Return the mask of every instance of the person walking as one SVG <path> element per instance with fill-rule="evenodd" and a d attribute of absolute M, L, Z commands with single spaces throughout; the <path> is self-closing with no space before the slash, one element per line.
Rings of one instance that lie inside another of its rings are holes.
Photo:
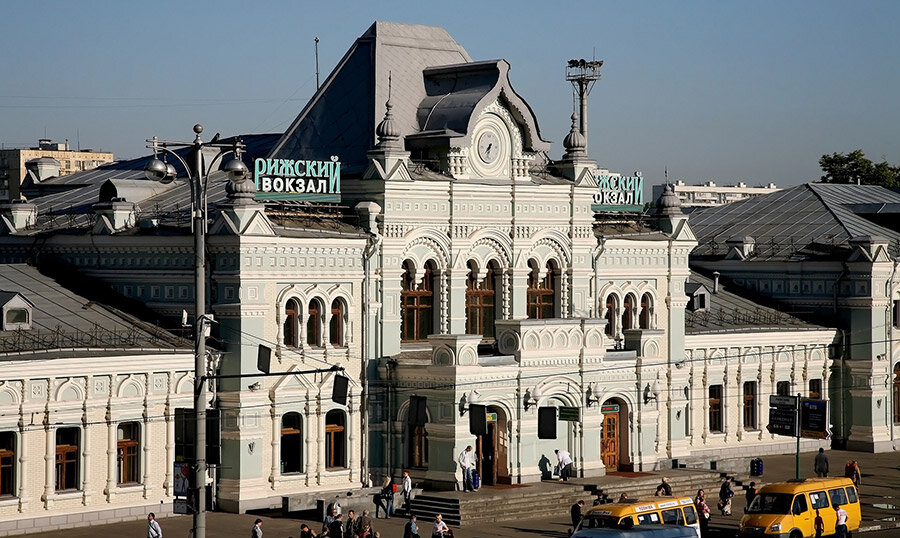
<path fill-rule="evenodd" d="M 161 528 L 159 524 L 156 520 L 155 515 L 152 511 L 148 515 L 147 538 L 162 538 L 162 532 Z"/>
<path fill-rule="evenodd" d="M 416 515 L 411 515 L 409 519 L 404 528 L 404 533 L 403 538 L 421 538 L 418 532 L 417 523 L 417 519 Z"/>
<path fill-rule="evenodd" d="M 661 482 L 656 491 L 655 496 L 672 496 L 672 490 L 671 486 L 669 482 L 669 478 L 663 477 Z"/>
<path fill-rule="evenodd" d="M 815 458 L 814 463 L 814 470 L 818 477 L 827 477 L 829 470 L 829 463 L 828 458 L 823 448 L 820 447 L 818 453 Z"/>
<path fill-rule="evenodd" d="M 851 468 L 852 468 L 850 477 L 854 484 L 858 489 L 861 484 L 861 471 L 857 460 L 853 460 L 851 463 Z"/>
<path fill-rule="evenodd" d="M 745 497 L 746 503 L 747 508 L 749 508 L 753 500 L 758 494 L 758 490 L 754 481 L 751 481 L 746 491 Z"/>
<path fill-rule="evenodd" d="M 708 534 L 708 529 L 711 512 L 710 508 L 705 501 L 705 490 L 699 489 L 695 498 L 694 502 L 699 518 L 701 537 L 706 537 Z"/>
<path fill-rule="evenodd" d="M 468 445 L 459 455 L 457 459 L 463 473 L 463 491 L 474 491 L 473 475 L 475 468 L 475 464 L 472 452 L 472 446 Z"/>
<path fill-rule="evenodd" d="M 385 514 L 385 519 L 390 519 L 393 512 L 393 506 L 394 488 L 393 479 L 389 476 L 385 478 L 381 491 L 377 497 L 378 501 L 376 504 L 376 520 L 379 516 L 379 508 L 383 509 Z"/>
<path fill-rule="evenodd" d="M 451 534 L 448 526 L 442 519 L 442 514 L 437 514 L 435 518 L 433 529 L 432 538 L 443 538 L 448 535 Z"/>
<path fill-rule="evenodd" d="M 848 532 L 847 525 L 848 513 L 843 509 L 841 505 L 835 505 L 834 507 L 836 516 L 835 531 L 835 538 L 848 538 Z"/>
<path fill-rule="evenodd" d="M 262 524 L 263 522 L 261 519 L 257 518 L 254 523 L 251 529 L 251 538 L 263 538 Z"/>
<path fill-rule="evenodd" d="M 570 511 L 570 516 L 572 523 L 572 528 L 573 532 L 576 530 L 583 517 L 583 508 L 585 504 L 583 500 L 579 500 L 571 506 Z"/>
<path fill-rule="evenodd" d="M 407 469 L 403 471 L 402 485 L 404 501 L 404 510 L 407 515 L 409 515 L 411 511 L 411 504 L 410 506 L 412 487 L 411 478 Z"/>
<path fill-rule="evenodd" d="M 720 489 L 718 506 L 723 516 L 731 516 L 731 501 L 734 494 L 730 478 L 726 478 Z"/>
<path fill-rule="evenodd" d="M 568 478 L 571 476 L 573 468 L 573 461 L 569 452 L 564 449 L 556 449 L 555 452 L 558 458 L 558 465 L 557 465 L 559 476 L 560 476 L 559 481 L 568 481 Z"/>

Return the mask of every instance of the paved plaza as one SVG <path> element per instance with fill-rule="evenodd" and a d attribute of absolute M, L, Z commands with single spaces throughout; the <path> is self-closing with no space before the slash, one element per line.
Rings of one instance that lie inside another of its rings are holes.
<path fill-rule="evenodd" d="M 831 468 L 840 475 L 848 459 L 858 459 L 862 472 L 862 483 L 860 489 L 863 517 L 862 531 L 869 532 L 900 528 L 900 453 L 865 454 L 856 452 L 828 451 Z M 251 526 L 256 517 L 263 519 L 263 530 L 267 538 L 298 537 L 300 523 L 306 523 L 318 530 L 322 524 L 304 519 L 304 515 L 283 517 L 277 512 L 266 514 L 243 514 L 209 513 L 207 535 L 211 537 L 249 537 Z M 531 537 L 566 538 L 569 526 L 568 513 L 561 513 L 558 517 L 540 520 L 528 520 L 498 523 L 489 527 L 464 527 L 453 530 L 457 538 L 496 537 Z M 93 538 L 97 536 L 146 536 L 146 521 L 133 521 L 107 525 L 60 530 L 30 535 L 45 538 Z M 758 482 L 764 483 L 791 478 L 795 475 L 795 455 L 782 455 L 765 458 L 765 472 Z M 734 503 L 732 517 L 713 516 L 711 527 L 719 537 L 734 536 L 744 507 L 744 496 L 738 490 Z M 190 536 L 191 516 L 176 516 L 160 519 L 166 538 Z M 389 520 L 382 519 L 376 520 L 375 530 L 384 538 L 401 538 L 406 518 L 397 515 Z M 814 453 L 806 453 L 801 455 L 801 476 L 811 477 Z M 430 535 L 431 521 L 420 520 L 420 534 L 426 538 Z M 513 496 L 518 494 L 516 489 L 508 489 L 506 494 Z M 653 493 L 640 491 L 634 495 L 648 495 Z M 695 493 L 675 491 L 676 495 Z"/>

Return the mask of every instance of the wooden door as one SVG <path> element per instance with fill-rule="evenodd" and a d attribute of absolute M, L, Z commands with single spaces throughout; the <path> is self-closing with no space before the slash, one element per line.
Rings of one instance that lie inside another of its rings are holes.
<path fill-rule="evenodd" d="M 618 413 L 608 413 L 603 415 L 603 426 L 601 444 L 601 455 L 603 462 L 607 469 L 613 471 L 618 470 L 619 464 L 619 417 Z"/>

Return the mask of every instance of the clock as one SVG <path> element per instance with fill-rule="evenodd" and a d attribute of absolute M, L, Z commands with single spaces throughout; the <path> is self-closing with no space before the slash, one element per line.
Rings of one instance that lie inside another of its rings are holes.
<path fill-rule="evenodd" d="M 491 130 L 486 130 L 479 136 L 477 144 L 477 153 L 479 158 L 484 164 L 489 165 L 493 164 L 498 158 L 501 152 L 500 140 L 496 133 Z"/>
<path fill-rule="evenodd" d="M 509 173 L 510 147 L 510 135 L 507 127 L 500 118 L 492 114 L 488 114 L 479 120 L 475 127 L 469 154 L 469 163 L 471 167 L 472 177 L 495 178 L 508 177 Z"/>

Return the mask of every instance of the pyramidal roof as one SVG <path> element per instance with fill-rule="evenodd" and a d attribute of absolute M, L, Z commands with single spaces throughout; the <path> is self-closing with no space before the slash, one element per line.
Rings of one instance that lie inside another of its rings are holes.
<path fill-rule="evenodd" d="M 270 157 L 315 160 L 328 160 L 333 154 L 339 157 L 345 172 L 362 171 L 367 164 L 366 153 L 376 142 L 375 130 L 384 115 L 390 85 L 390 91 L 395 123 L 402 137 L 419 132 L 416 107 L 427 96 L 423 71 L 430 67 L 472 62 L 470 56 L 443 28 L 378 21 L 357 39 L 274 147 Z"/>
<path fill-rule="evenodd" d="M 690 223 L 699 240 L 699 244 L 693 255 L 724 255 L 726 240 L 736 236 L 751 236 L 755 241 L 758 259 L 785 259 L 802 257 L 804 252 L 824 252 L 829 249 L 848 247 L 852 238 L 863 236 L 881 237 L 888 241 L 890 254 L 897 256 L 900 250 L 900 193 L 884 187 L 860 185 L 809 183 L 725 205 L 708 208 L 691 214 Z"/>

